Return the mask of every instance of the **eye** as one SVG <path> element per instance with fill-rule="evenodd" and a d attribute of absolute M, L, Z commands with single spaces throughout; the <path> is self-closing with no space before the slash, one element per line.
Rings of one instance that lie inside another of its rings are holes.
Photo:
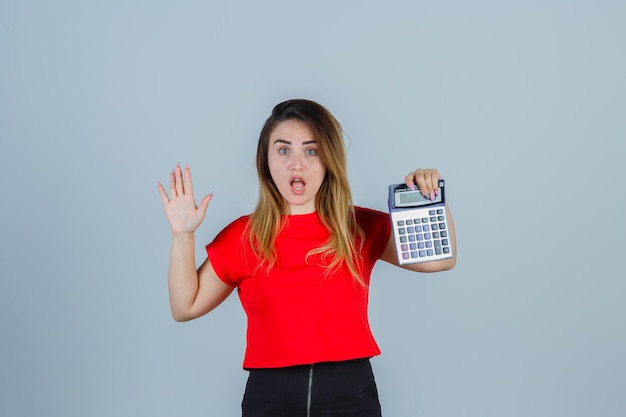
<path fill-rule="evenodd" d="M 278 153 L 281 155 L 286 155 L 290 152 L 289 151 L 286 147 L 282 147 L 278 149 Z"/>
<path fill-rule="evenodd" d="M 311 148 L 309 148 L 305 151 L 308 156 L 313 156 L 317 155 L 317 149 Z"/>

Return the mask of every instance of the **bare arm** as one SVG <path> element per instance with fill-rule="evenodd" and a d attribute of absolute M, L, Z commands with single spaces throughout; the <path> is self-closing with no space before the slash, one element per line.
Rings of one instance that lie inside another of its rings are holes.
<path fill-rule="evenodd" d="M 208 259 L 196 270 L 195 251 L 195 231 L 204 219 L 212 195 L 205 196 L 197 207 L 193 194 L 193 189 L 189 167 L 185 167 L 184 173 L 179 164 L 170 175 L 170 198 L 163 187 L 159 182 L 159 190 L 164 206 L 167 218 L 172 230 L 172 239 L 168 277 L 168 284 L 171 310 L 173 318 L 178 321 L 187 321 L 202 316 L 215 308 L 232 292 L 234 288 L 222 282 L 217 276 Z"/>
<path fill-rule="evenodd" d="M 196 271 L 195 255 L 194 234 L 182 235 L 176 235 L 172 236 L 172 243 L 168 276 L 168 282 L 170 305 L 173 318 L 177 321 L 189 321 L 210 312 L 225 300 L 234 288 L 224 283 L 216 274 L 208 258 L 204 262 Z"/>
<path fill-rule="evenodd" d="M 456 239 L 454 223 L 449 207 L 445 207 L 448 221 L 448 237 L 451 244 L 453 257 L 446 259 L 435 261 L 404 265 L 399 265 L 397 257 L 394 239 L 391 233 L 385 249 L 380 259 L 405 269 L 417 272 L 435 272 L 448 270 L 454 268 L 456 261 Z M 437 170 L 431 169 L 418 169 L 405 177 L 405 182 L 410 188 L 416 184 L 426 198 L 431 198 L 437 192 L 438 188 L 437 184 L 440 176 Z"/>

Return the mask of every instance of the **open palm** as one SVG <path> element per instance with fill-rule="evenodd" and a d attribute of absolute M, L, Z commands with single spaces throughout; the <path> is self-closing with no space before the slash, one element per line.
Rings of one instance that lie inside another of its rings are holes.
<path fill-rule="evenodd" d="M 194 198 L 192 181 L 190 169 L 188 165 L 183 170 L 178 163 L 170 175 L 170 193 L 169 197 L 161 183 L 158 184 L 159 192 L 163 203 L 167 218 L 173 234 L 178 234 L 193 233 L 203 221 L 205 217 L 209 202 L 212 198 L 212 194 L 205 196 L 197 206 Z"/>

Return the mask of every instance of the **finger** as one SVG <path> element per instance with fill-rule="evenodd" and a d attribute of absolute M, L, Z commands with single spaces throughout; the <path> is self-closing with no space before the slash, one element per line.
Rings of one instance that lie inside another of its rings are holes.
<path fill-rule="evenodd" d="M 430 180 L 432 191 L 435 197 L 439 192 L 438 182 L 439 183 L 440 176 L 439 172 L 435 169 L 431 169 L 433 170 L 430 170 Z"/>
<path fill-rule="evenodd" d="M 434 201 L 437 192 L 438 194 L 438 186 L 439 174 L 436 169 L 427 169 L 422 171 L 422 177 L 421 181 L 423 182 L 423 194 L 432 201 Z"/>
<path fill-rule="evenodd" d="M 161 182 L 158 182 L 158 188 L 161 199 L 164 205 L 165 205 L 169 202 L 169 198 Z"/>
<path fill-rule="evenodd" d="M 418 169 L 408 174 L 405 178 L 405 182 L 413 191 L 417 185 L 417 187 L 422 194 L 427 198 L 429 198 L 427 187 L 424 177 L 425 169 Z"/>
<path fill-rule="evenodd" d="M 202 214 L 203 219 L 205 215 L 209 204 L 211 200 L 213 197 L 213 193 L 210 193 L 201 200 L 198 209 Z"/>
<path fill-rule="evenodd" d="M 174 171 L 175 181 L 175 186 L 177 194 L 178 195 L 184 195 L 184 186 L 182 178 L 182 170 L 179 162 L 177 164 Z"/>
<path fill-rule="evenodd" d="M 188 164 L 186 164 L 184 171 L 184 181 L 186 193 L 191 195 L 193 198 L 193 187 L 191 174 L 190 169 Z"/>
<path fill-rule="evenodd" d="M 405 176 L 404 180 L 406 185 L 412 190 L 415 190 L 416 181 L 415 180 L 415 173 L 413 172 Z"/>
<path fill-rule="evenodd" d="M 430 194 L 432 190 L 430 187 L 430 182 L 427 180 L 426 171 L 427 170 L 419 169 L 415 171 L 415 180 L 420 191 L 425 198 L 430 199 Z"/>
<path fill-rule="evenodd" d="M 170 194 L 172 197 L 173 198 L 177 196 L 176 183 L 175 175 L 175 171 L 173 168 L 170 174 Z"/>

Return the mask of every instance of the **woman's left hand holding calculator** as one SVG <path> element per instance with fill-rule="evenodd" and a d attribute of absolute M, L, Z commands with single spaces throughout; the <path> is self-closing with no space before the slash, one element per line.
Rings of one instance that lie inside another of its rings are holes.
<path fill-rule="evenodd" d="M 433 201 L 438 192 L 438 182 L 441 177 L 437 169 L 423 169 L 419 168 L 405 176 L 405 184 L 413 190 L 416 184 L 424 197 L 432 201 Z"/>

